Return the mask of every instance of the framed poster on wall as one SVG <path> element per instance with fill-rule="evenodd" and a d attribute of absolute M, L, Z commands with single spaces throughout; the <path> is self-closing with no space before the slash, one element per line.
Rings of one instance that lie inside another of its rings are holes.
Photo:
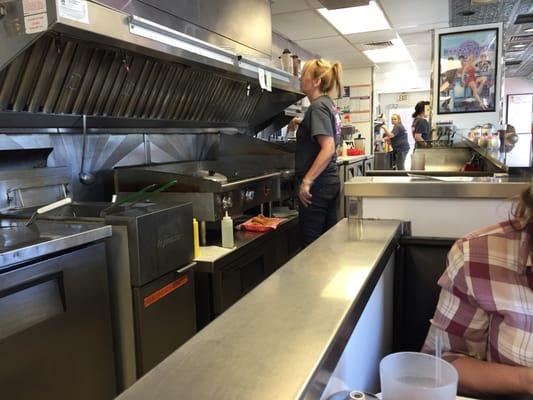
<path fill-rule="evenodd" d="M 492 112 L 496 111 L 496 90 L 500 83 L 497 79 L 498 41 L 498 28 L 476 30 L 439 34 L 438 46 L 439 66 L 438 74 L 439 78 L 438 101 L 437 114 Z"/>

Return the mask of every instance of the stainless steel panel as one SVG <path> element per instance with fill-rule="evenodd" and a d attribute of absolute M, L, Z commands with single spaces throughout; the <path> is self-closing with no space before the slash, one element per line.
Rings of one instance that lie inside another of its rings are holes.
<path fill-rule="evenodd" d="M 162 85 L 158 91 L 154 93 L 155 101 L 152 111 L 150 113 L 150 118 L 165 118 L 169 119 L 167 116 L 171 113 L 167 110 L 173 109 L 176 99 L 174 93 L 182 78 L 188 70 L 172 65 L 168 71 L 165 77 L 161 82 Z"/>
<path fill-rule="evenodd" d="M 400 222 L 387 220 L 361 221 L 356 225 L 345 219 L 327 232 L 318 240 L 289 261 L 269 278 L 225 312 L 159 365 L 154 371 L 121 395 L 117 400 L 141 400 L 153 396 L 154 387 L 158 388 L 157 396 L 159 400 L 212 398 L 229 399 L 318 399 L 333 371 L 380 277 L 385 272 L 391 274 L 394 264 L 393 255 L 399 233 Z"/>
<path fill-rule="evenodd" d="M 13 111 L 25 111 L 27 100 L 36 82 L 34 77 L 38 74 L 37 70 L 40 68 L 41 60 L 44 56 L 46 50 L 49 45 L 49 41 L 45 40 L 40 40 L 32 48 L 20 83 L 18 87 L 17 92 L 13 106 Z"/>
<path fill-rule="evenodd" d="M 43 111 L 46 113 L 54 113 L 56 110 L 56 103 L 65 79 L 65 76 L 70 66 L 77 45 L 72 41 L 69 41 L 57 49 L 61 52 L 61 57 L 58 65 L 49 91 L 44 104 Z"/>
<path fill-rule="evenodd" d="M 499 179 L 486 177 L 474 178 L 470 181 L 440 181 L 436 178 L 427 177 L 423 178 L 399 177 L 357 177 L 345 184 L 345 197 L 383 197 L 406 198 L 469 198 L 492 199 L 508 199 L 519 195 L 521 191 L 529 187 L 530 181 L 514 181 L 504 182 Z"/>
<path fill-rule="evenodd" d="M 150 72 L 146 81 L 146 84 L 143 89 L 139 97 L 139 100 L 135 108 L 133 115 L 133 117 L 137 118 L 142 116 L 143 112 L 148 101 L 149 95 L 152 90 L 154 86 L 154 83 L 158 77 L 161 72 L 162 65 L 158 62 L 154 62 L 154 64 Z"/>
<path fill-rule="evenodd" d="M 132 97 L 137 85 L 141 86 L 143 82 L 139 82 L 139 78 L 147 60 L 145 58 L 135 57 L 132 62 L 128 63 L 126 70 L 127 74 L 124 82 L 119 92 L 112 114 L 114 116 L 124 116 L 125 110 L 130 100 L 134 100 Z"/>
<path fill-rule="evenodd" d="M 106 50 L 100 62 L 95 76 L 87 99 L 83 107 L 82 114 L 87 115 L 93 114 L 96 108 L 101 95 L 103 86 L 110 71 L 114 61 L 116 54 Z"/>
<path fill-rule="evenodd" d="M 60 53 L 57 41 L 54 39 L 49 41 L 49 48 L 48 46 L 46 57 L 38 75 L 38 78 L 36 86 L 29 103 L 28 112 L 40 112 L 46 97 L 50 89 L 54 74 L 60 57 Z"/>
<path fill-rule="evenodd" d="M 25 221 L 17 221 L 2 219 L 0 221 L 1 225 L 13 225 L 14 228 L 2 229 L 2 244 L 0 247 L 0 270 L 5 267 L 40 257 L 74 247 L 112 236 L 111 235 L 111 226 L 72 224 L 60 224 L 44 221 L 38 221 L 35 228 L 25 226 Z"/>
<path fill-rule="evenodd" d="M 119 114 L 127 117 L 132 117 L 136 106 L 139 104 L 141 94 L 147 83 L 149 75 L 153 68 L 154 63 L 153 60 L 147 59 L 143 63 L 142 70 L 139 75 L 138 80 L 138 84 L 136 85 L 131 97 L 128 103 L 127 108 L 123 109 Z"/>
<path fill-rule="evenodd" d="M 9 16 L 0 20 L 0 40 L 7 45 L 10 63 L 0 77 L 0 110 L 5 110 L 10 118 L 3 127 L 72 127 L 79 123 L 77 117 L 83 114 L 94 117 L 113 117 L 93 119 L 95 125 L 109 127 L 125 118 L 143 118 L 142 126 L 151 127 L 155 122 L 145 120 L 169 119 L 165 124 L 172 124 L 173 119 L 179 121 L 178 127 L 200 127 L 227 126 L 250 131 L 250 122 L 262 119 L 256 112 L 257 97 L 261 97 L 260 91 L 252 91 L 250 96 L 245 95 L 247 83 L 256 79 L 256 72 L 240 67 L 241 57 L 221 49 L 214 52 L 227 58 L 222 62 L 199 52 L 184 50 L 139 34 L 141 27 L 139 18 L 129 17 L 133 9 L 142 11 L 156 23 L 179 18 L 134 1 L 132 5 L 121 3 L 122 12 L 91 1 L 87 3 L 91 24 L 83 24 L 70 19 L 56 16 L 56 0 L 46 0 L 49 11 L 49 30 L 21 41 L 16 38 L 25 34 L 20 29 L 12 36 L 5 22 L 20 18 L 22 0 L 12 0 L 15 10 L 8 10 Z M 297 100 L 300 95 L 295 93 L 296 82 L 294 78 L 280 71 L 273 79 L 273 86 L 295 94 L 281 101 L 272 101 L 270 105 L 280 110 Z M 217 18 L 228 12 L 259 7 L 254 13 L 253 19 L 270 6 L 267 0 L 254 0 L 257 6 L 251 7 L 252 2 L 239 0 L 226 9 L 222 2 L 211 5 L 222 12 Z M 214 48 L 192 39 L 183 39 L 203 48 Z M 256 65 L 255 61 L 247 60 L 248 65 Z M 19 57 L 12 56 L 16 47 Z M 103 1 L 109 6 L 116 1 Z M 63 121 L 54 124 L 54 118 Z M 27 111 L 32 114 L 25 118 Z"/>
<path fill-rule="evenodd" d="M 101 62 L 104 55 L 104 51 L 100 49 L 96 49 L 92 54 L 89 64 L 85 73 L 84 79 L 75 102 L 72 108 L 72 113 L 78 115 L 82 114 L 82 111 L 89 97 L 91 88 L 95 82 L 95 78 L 99 67 Z"/>
<path fill-rule="evenodd" d="M 272 43 L 271 32 L 271 19 L 270 4 L 268 0 L 199 0 L 192 2 L 185 0 L 169 0 L 165 1 L 153 0 L 139 0 L 140 2 L 148 4 L 190 23 L 249 47 L 270 56 Z M 246 21 L 246 23 L 236 23 L 236 21 Z M 108 0 L 102 1 L 107 4 Z M 111 0 L 112 4 L 117 2 Z"/>
<path fill-rule="evenodd" d="M 55 113 L 62 114 L 71 114 L 71 108 L 80 90 L 91 55 L 92 50 L 87 46 L 82 43 L 79 43 L 73 58 L 72 63 L 68 72 L 60 94 L 58 102 L 55 108 Z"/>
<path fill-rule="evenodd" d="M 5 74 L 5 78 L 1 87 L 0 88 L 0 110 L 5 110 L 11 105 L 12 99 L 16 86 L 23 71 L 22 65 L 24 65 L 25 59 L 28 55 L 22 52 L 9 66 Z"/>

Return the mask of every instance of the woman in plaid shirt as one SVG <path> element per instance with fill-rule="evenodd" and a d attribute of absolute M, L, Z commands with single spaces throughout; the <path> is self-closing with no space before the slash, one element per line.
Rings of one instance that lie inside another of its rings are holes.
<path fill-rule="evenodd" d="M 436 337 L 440 335 L 444 357 L 454 365 L 459 374 L 459 391 L 468 395 L 480 396 L 503 395 L 507 398 L 512 395 L 526 395 L 533 396 L 533 262 L 532 258 L 533 240 L 533 193 L 531 188 L 523 192 L 513 212 L 514 219 L 470 233 L 456 242 L 448 254 L 447 267 L 438 283 L 441 288 L 440 298 L 422 351 L 430 353 L 434 351 Z"/>

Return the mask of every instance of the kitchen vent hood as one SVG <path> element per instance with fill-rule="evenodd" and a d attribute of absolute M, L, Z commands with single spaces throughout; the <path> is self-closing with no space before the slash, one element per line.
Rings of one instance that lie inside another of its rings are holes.
<path fill-rule="evenodd" d="M 264 66 L 253 59 L 242 56 L 233 51 L 203 41 L 138 15 L 131 15 L 95 2 L 64 0 L 8 1 L 0 0 L 0 114 L 0 128 L 64 128 L 81 127 L 81 115 L 87 115 L 91 128 L 130 129 L 215 128 L 228 127 L 251 133 L 263 128 L 270 120 L 303 96 L 298 89 L 298 81 L 291 75 L 280 70 Z M 260 74 L 266 84 L 271 76 L 271 91 L 262 89 L 259 82 Z"/>

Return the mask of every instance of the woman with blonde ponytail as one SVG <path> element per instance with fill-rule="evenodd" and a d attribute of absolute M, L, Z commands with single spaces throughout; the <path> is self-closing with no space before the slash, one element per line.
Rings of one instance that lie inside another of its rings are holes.
<path fill-rule="evenodd" d="M 340 140 L 340 132 L 341 122 L 330 94 L 340 97 L 342 88 L 341 81 L 341 63 L 331 63 L 322 59 L 314 59 L 306 62 L 303 67 L 300 83 L 302 92 L 307 95 L 311 103 L 302 120 L 298 118 L 293 119 L 289 125 L 288 130 L 293 131 L 298 125 L 296 153 L 296 175 L 299 187 L 298 195 L 299 199 L 299 216 L 302 247 L 307 246 L 337 222 L 336 205 L 339 194 L 340 184 L 336 163 L 336 147 Z"/>
<path fill-rule="evenodd" d="M 511 219 L 471 233 L 458 240 L 449 252 L 446 270 L 438 282 L 441 287 L 440 296 L 423 351 L 433 354 L 436 343 L 435 338 L 439 337 L 442 345 L 443 357 L 453 364 L 459 375 L 459 393 L 484 398 L 499 395 L 498 399 L 532 399 L 533 394 L 533 193 L 531 187 L 524 191 L 513 210 Z"/>

